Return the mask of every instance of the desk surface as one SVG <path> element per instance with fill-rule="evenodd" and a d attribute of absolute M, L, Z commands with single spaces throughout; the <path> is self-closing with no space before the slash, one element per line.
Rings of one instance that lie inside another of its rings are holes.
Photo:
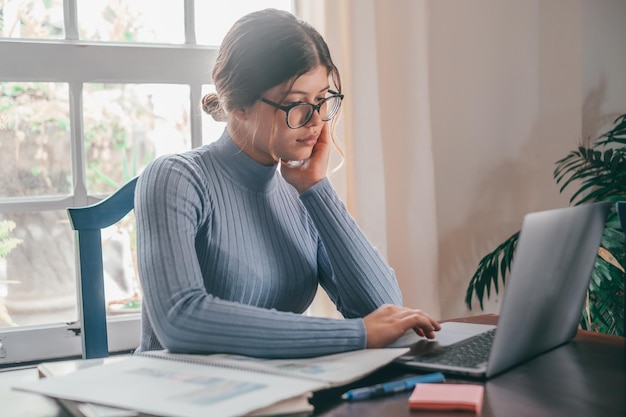
<path fill-rule="evenodd" d="M 485 386 L 485 396 L 481 417 L 515 417 L 519 416 L 546 417 L 588 417 L 592 416 L 613 417 L 626 417 L 626 339 L 584 331 L 579 331 L 573 341 L 514 368 L 487 381 L 447 378 L 449 382 L 481 384 Z M 407 404 L 409 393 L 402 393 L 386 398 L 362 402 L 346 403 L 336 402 L 327 408 L 316 411 L 316 416 L 334 417 L 345 416 L 371 417 L 380 416 L 437 417 L 474 415 L 470 413 L 456 412 L 452 413 L 415 411 L 408 410 Z M 495 324 L 498 318 L 494 314 L 455 321 L 463 321 Z"/>
<path fill-rule="evenodd" d="M 535 417 L 582 416 L 622 417 L 626 415 L 626 339 L 583 331 L 579 331 L 574 341 L 540 356 L 486 382 L 448 378 L 449 382 L 463 382 L 485 384 L 485 397 L 481 417 L 501 417 L 531 416 Z M 399 416 L 418 417 L 437 417 L 474 415 L 470 413 L 416 412 L 408 411 L 407 400 L 410 393 L 400 393 L 386 398 L 352 403 L 341 402 L 337 396 L 329 395 L 322 404 L 316 405 L 315 416 L 334 417 L 356 416 L 361 417 Z M 0 372 L 0 415 L 14 417 L 70 417 L 55 401 L 33 394 L 10 390 L 11 384 L 18 380 L 31 380 L 37 378 L 37 370 L 33 368 L 27 370 Z M 411 372 L 401 368 L 392 367 L 381 371 L 370 378 L 386 378 L 408 376 Z M 498 318 L 489 315 L 459 320 L 494 324 Z"/>

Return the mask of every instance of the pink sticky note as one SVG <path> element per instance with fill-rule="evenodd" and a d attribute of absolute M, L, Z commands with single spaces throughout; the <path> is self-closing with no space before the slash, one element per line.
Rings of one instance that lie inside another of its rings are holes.
<path fill-rule="evenodd" d="M 413 410 L 456 410 L 473 411 L 478 414 L 481 412 L 484 393 L 484 388 L 482 385 L 470 384 L 454 384 L 450 383 L 436 384 L 427 384 L 425 383 L 416 385 L 409 399 L 409 408 Z"/>

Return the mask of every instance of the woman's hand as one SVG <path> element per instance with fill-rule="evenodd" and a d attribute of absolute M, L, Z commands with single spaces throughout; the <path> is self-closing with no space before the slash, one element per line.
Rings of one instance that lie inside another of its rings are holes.
<path fill-rule="evenodd" d="M 281 173 L 287 182 L 294 186 L 300 194 L 312 186 L 326 177 L 329 162 L 330 152 L 330 147 L 328 135 L 328 127 L 325 122 L 318 139 L 312 150 L 311 156 L 300 165 L 291 165 L 289 161 L 281 161 Z"/>
<path fill-rule="evenodd" d="M 367 348 L 382 348 L 397 340 L 409 329 L 413 329 L 418 335 L 432 340 L 435 336 L 435 332 L 441 329 L 437 320 L 420 310 L 385 304 L 363 318 L 366 330 Z"/>

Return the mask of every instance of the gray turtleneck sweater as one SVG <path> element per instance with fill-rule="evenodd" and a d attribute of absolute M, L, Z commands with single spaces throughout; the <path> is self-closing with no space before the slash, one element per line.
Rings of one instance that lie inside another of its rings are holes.
<path fill-rule="evenodd" d="M 401 305 L 401 294 L 393 271 L 364 235 L 336 194 L 329 181 L 324 179 L 300 195 L 282 178 L 276 165 L 264 166 L 253 161 L 236 146 L 226 132 L 217 142 L 180 154 L 161 157 L 149 165 L 139 178 L 135 198 L 139 273 L 144 296 L 140 352 L 165 348 L 175 352 L 200 353 L 222 352 L 269 358 L 307 357 L 365 348 L 366 338 L 363 317 L 384 303 Z M 314 298 L 319 283 L 324 288 L 345 319 L 319 318 L 302 315 Z"/>

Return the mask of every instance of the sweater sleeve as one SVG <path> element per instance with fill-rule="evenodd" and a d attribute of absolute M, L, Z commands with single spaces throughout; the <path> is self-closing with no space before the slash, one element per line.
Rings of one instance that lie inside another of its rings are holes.
<path fill-rule="evenodd" d="M 177 157 L 158 159 L 144 171 L 138 181 L 135 200 L 135 211 L 137 223 L 137 246 L 139 273 L 144 296 L 144 306 L 152 329 L 162 347 L 174 352 L 203 353 L 219 352 L 271 358 L 306 357 L 365 348 L 365 324 L 361 318 L 345 319 L 318 318 L 253 306 L 221 299 L 207 292 L 203 281 L 212 277 L 203 277 L 195 249 L 195 238 L 200 227 L 210 222 L 210 205 L 208 201 L 206 179 L 195 171 L 192 164 Z M 373 302 L 378 302 L 381 297 L 376 296 Z M 372 305 L 372 301 L 366 301 L 366 306 Z"/>
<path fill-rule="evenodd" d="M 384 303 L 402 305 L 402 296 L 393 270 L 364 234 L 337 195 L 328 179 L 324 179 L 303 193 L 300 197 L 309 212 L 320 235 L 322 246 L 320 262 L 322 271 L 321 284 L 344 317 L 363 317 Z"/>

